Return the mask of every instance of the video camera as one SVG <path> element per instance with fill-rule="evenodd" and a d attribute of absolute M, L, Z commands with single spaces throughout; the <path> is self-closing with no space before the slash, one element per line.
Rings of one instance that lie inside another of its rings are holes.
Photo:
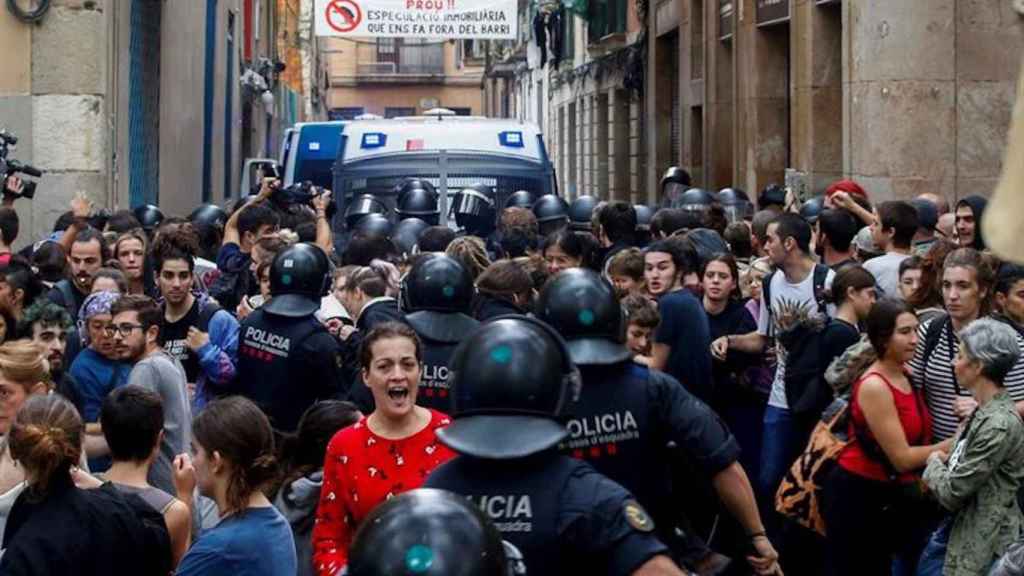
<path fill-rule="evenodd" d="M 270 201 L 284 211 L 287 211 L 290 207 L 298 205 L 305 205 L 313 208 L 313 199 L 325 192 L 323 188 L 316 187 L 311 181 L 305 181 L 286 187 L 275 189 L 270 196 Z M 336 200 L 332 197 L 326 209 L 326 217 L 331 221 L 337 209 Z"/>
<path fill-rule="evenodd" d="M 0 189 L 5 189 L 7 178 L 20 173 L 29 176 L 37 178 L 42 177 L 42 171 L 32 166 L 20 162 L 14 159 L 7 158 L 11 148 L 16 147 L 18 139 L 4 130 L 0 130 Z M 25 180 L 23 189 L 19 196 L 30 199 L 33 198 L 36 190 L 37 182 L 29 180 Z"/>

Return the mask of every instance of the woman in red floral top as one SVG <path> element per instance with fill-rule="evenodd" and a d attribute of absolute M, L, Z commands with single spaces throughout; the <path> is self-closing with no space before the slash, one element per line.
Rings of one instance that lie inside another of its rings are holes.
<path fill-rule="evenodd" d="M 313 532 L 313 564 L 317 575 L 333 576 L 347 564 L 348 550 L 358 525 L 376 505 L 393 496 L 419 487 L 431 471 L 455 455 L 436 440 L 435 431 L 449 424 L 449 418 L 442 413 L 417 406 L 415 402 L 421 373 L 421 346 L 416 334 L 404 324 L 386 323 L 373 328 L 364 339 L 360 352 L 363 380 L 372 392 L 375 402 L 375 411 L 355 424 L 338 432 L 328 446 L 325 460 L 323 484 Z"/>

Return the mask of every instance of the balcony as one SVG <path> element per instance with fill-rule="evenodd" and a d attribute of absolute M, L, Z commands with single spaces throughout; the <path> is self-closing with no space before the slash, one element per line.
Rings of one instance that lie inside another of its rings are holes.
<path fill-rule="evenodd" d="M 444 45 L 435 41 L 431 44 L 417 43 L 413 40 L 393 39 L 380 39 L 372 43 L 358 43 L 356 50 L 355 74 L 332 76 L 332 84 L 390 83 L 418 83 L 443 81 L 445 74 L 445 64 Z"/>

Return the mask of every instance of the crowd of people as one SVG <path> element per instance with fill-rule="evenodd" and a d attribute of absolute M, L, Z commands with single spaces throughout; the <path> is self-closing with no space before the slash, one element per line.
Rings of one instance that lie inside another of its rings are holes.
<path fill-rule="evenodd" d="M 662 180 L 658 208 L 584 196 L 572 200 L 472 185 L 442 202 L 430 181 L 405 179 L 387 196 L 338 199 L 321 190 L 297 200 L 272 180 L 228 209 L 204 204 L 187 217 L 165 215 L 154 205 L 107 214 L 77 195 L 48 236 L 18 250 L 17 178 L 7 182 L 0 212 L 0 574 L 242 575 L 518 574 L 1024 576 L 1024 266 L 999 261 L 987 251 L 980 225 L 987 203 L 975 195 L 949 205 L 941 195 L 875 202 L 859 183 L 843 179 L 810 200 L 771 184 L 753 198 L 737 188 L 714 192 L 693 188 L 685 170 L 672 167 Z"/>

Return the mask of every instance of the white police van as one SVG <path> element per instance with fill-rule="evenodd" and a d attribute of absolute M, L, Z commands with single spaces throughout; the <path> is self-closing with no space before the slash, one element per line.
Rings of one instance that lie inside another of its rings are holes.
<path fill-rule="evenodd" d="M 279 158 L 279 168 L 284 186 L 309 181 L 320 187 L 332 188 L 332 167 L 337 157 L 345 121 L 298 123 L 285 131 Z"/>
<path fill-rule="evenodd" d="M 395 187 L 406 179 L 415 178 L 430 181 L 439 192 L 442 223 L 447 223 L 448 209 L 452 196 L 464 187 L 479 183 L 489 186 L 495 191 L 496 207 L 500 210 L 509 195 L 519 190 L 531 191 L 535 197 L 557 192 L 555 173 L 538 126 L 516 120 L 460 116 L 449 110 L 438 109 L 425 112 L 423 116 L 347 121 L 341 131 L 341 140 L 333 170 L 333 191 L 339 203 L 339 213 L 343 213 L 348 202 L 361 194 L 372 194 L 391 209 L 395 207 Z"/>

